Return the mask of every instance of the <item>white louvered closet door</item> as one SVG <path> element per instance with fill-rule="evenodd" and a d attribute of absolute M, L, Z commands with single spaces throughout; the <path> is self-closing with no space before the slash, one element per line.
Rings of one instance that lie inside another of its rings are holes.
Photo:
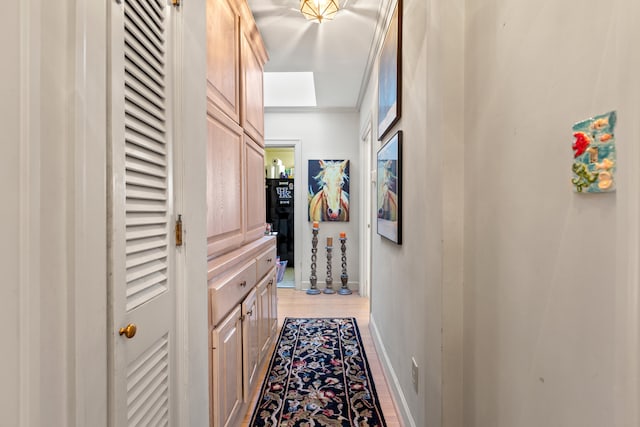
<path fill-rule="evenodd" d="M 174 260 L 172 172 L 172 111 L 170 107 L 171 81 L 171 8 L 166 0 L 111 0 L 110 5 L 110 130 L 110 243 L 110 309 L 112 333 L 110 352 L 110 425 L 115 427 L 126 426 L 159 426 L 176 425 L 174 344 L 175 318 Z M 132 324 L 137 328 L 135 335 L 128 339 L 126 328 L 132 333 Z"/>

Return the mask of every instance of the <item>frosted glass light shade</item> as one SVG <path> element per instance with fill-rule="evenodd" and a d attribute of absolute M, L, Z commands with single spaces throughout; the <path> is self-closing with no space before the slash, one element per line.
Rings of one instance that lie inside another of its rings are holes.
<path fill-rule="evenodd" d="M 313 20 L 321 24 L 325 20 L 331 20 L 339 9 L 338 0 L 301 0 L 300 10 L 307 20 Z"/>

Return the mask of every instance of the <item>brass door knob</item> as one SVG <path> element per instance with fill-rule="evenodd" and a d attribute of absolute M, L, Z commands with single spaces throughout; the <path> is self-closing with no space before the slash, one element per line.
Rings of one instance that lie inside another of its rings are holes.
<path fill-rule="evenodd" d="M 129 324 L 125 327 L 121 327 L 119 331 L 119 335 L 124 335 L 127 337 L 126 338 L 130 339 L 134 337 L 137 331 L 137 328 L 135 324 Z"/>

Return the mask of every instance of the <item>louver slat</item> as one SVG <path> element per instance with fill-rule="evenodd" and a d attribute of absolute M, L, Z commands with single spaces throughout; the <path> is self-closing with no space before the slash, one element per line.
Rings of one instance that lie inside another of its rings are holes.
<path fill-rule="evenodd" d="M 124 136 L 124 156 L 118 160 L 124 165 L 124 206 L 125 308 L 127 312 L 138 312 L 140 332 L 148 342 L 143 348 L 137 349 L 126 369 L 126 410 L 120 411 L 123 417 L 126 413 L 127 426 L 168 426 L 170 418 L 170 328 L 155 322 L 153 332 L 142 320 L 153 320 L 169 298 L 170 283 L 171 205 L 169 139 L 167 92 L 167 28 L 166 3 L 155 0 L 124 0 L 122 58 L 124 66 Z"/>
<path fill-rule="evenodd" d="M 166 423 L 150 423 L 156 419 L 166 419 L 168 412 L 168 383 L 169 379 L 168 370 L 168 360 L 169 354 L 167 336 L 164 336 L 129 366 L 127 374 L 127 386 L 128 422 L 129 426 L 150 425 L 166 425 Z"/>
<path fill-rule="evenodd" d="M 125 47 L 125 161 L 126 259 L 126 280 L 127 310 L 131 310 L 161 294 L 167 290 L 168 259 L 167 255 L 169 246 L 168 173 L 165 80 L 166 57 L 164 9 L 161 3 L 135 0 L 126 0 L 124 9 Z"/>

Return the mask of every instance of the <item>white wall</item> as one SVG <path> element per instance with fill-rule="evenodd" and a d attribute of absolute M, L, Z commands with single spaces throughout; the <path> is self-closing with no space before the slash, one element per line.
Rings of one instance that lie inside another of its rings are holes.
<path fill-rule="evenodd" d="M 404 0 L 403 27 L 402 117 L 392 132 L 403 130 L 403 243 L 399 246 L 373 234 L 372 325 L 391 385 L 406 425 L 421 426 L 460 426 L 462 371 L 462 240 L 463 114 L 463 22 L 464 9 L 462 1 L 442 1 Z M 360 122 L 363 126 L 370 114 L 374 117 L 374 129 L 377 122 L 377 71 L 374 71 L 362 106 Z M 411 357 L 417 361 L 419 372 L 418 392 L 414 391 L 411 376 Z"/>
<path fill-rule="evenodd" d="M 404 243 L 400 248 L 374 238 L 372 322 L 405 421 L 412 425 L 517 426 L 638 426 L 638 302 L 638 183 L 640 151 L 634 141 L 639 131 L 638 114 L 640 54 L 632 47 L 639 34 L 633 19 L 640 5 L 617 1 L 604 11 L 596 2 L 539 3 L 404 1 L 403 115 L 397 128 L 404 130 Z M 571 126 L 574 122 L 613 109 L 618 109 L 618 193 L 595 196 L 573 194 L 569 183 L 571 160 Z M 361 124 L 375 108 L 376 92 L 374 75 L 361 112 Z M 415 356 L 422 371 L 417 396 L 411 388 L 409 357 Z"/>
<path fill-rule="evenodd" d="M 295 231 L 302 230 L 302 246 L 295 256 L 296 280 L 304 290 L 310 286 L 309 282 L 311 258 L 311 224 L 308 220 L 308 160 L 327 159 L 350 159 L 350 222 L 321 222 L 318 237 L 317 272 L 318 288 L 324 288 L 326 275 L 326 237 L 333 236 L 332 270 L 333 288 L 337 289 L 341 286 L 340 277 L 341 271 L 340 248 L 338 238 L 341 231 L 347 232 L 347 265 L 350 288 L 357 288 L 359 280 L 359 219 L 360 211 L 359 200 L 360 182 L 358 178 L 361 173 L 359 154 L 359 142 L 358 113 L 345 111 L 334 112 L 303 112 L 297 113 L 269 112 L 265 113 L 265 140 L 272 140 L 300 140 L 302 164 L 296 166 L 295 185 L 303 191 L 297 193 L 295 220 L 301 226 Z"/>
<path fill-rule="evenodd" d="M 638 226 L 638 178 L 640 118 L 640 59 L 638 53 L 640 2 L 617 0 L 604 4 L 593 0 L 569 0 L 558 2 L 497 1 L 488 2 L 467 0 L 465 166 L 465 327 L 464 398 L 466 427 L 589 427 L 638 425 Z M 572 123 L 611 110 L 617 110 L 618 192 L 594 195 L 573 193 L 570 183 L 572 158 Z"/>
<path fill-rule="evenodd" d="M 36 426 L 45 423 L 51 426 L 106 425 L 106 194 L 105 190 L 106 152 L 106 81 L 105 76 L 106 6 L 82 1 L 52 3 L 33 0 L 9 5 L 2 24 L 7 64 L 2 67 L 2 95 L 0 103 L 3 114 L 2 172 L 2 219 L 9 237 L 4 239 L 0 257 L 4 277 L 1 313 L 6 331 L 0 363 L 3 368 L 0 392 L 3 424 L 20 426 Z"/>

